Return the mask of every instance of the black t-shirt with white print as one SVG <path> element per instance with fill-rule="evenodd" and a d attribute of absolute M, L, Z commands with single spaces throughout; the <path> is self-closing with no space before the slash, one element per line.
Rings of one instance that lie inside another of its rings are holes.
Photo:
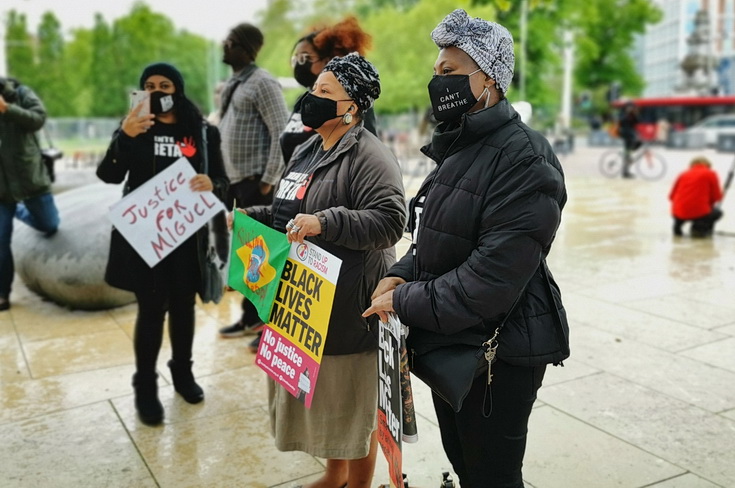
<path fill-rule="evenodd" d="M 156 168 L 156 173 L 160 172 L 172 164 L 183 156 L 190 160 L 197 156 L 199 149 L 196 144 L 194 137 L 190 134 L 186 134 L 179 124 L 167 124 L 158 122 L 149 129 L 149 135 L 153 140 L 153 144 Z"/>
<path fill-rule="evenodd" d="M 286 224 L 299 212 L 309 184 L 313 178 L 314 170 L 318 163 L 326 153 L 320 146 L 318 152 L 311 158 L 306 158 L 289 170 L 288 174 L 283 177 L 280 182 L 272 204 L 273 212 L 273 228 L 282 232 L 286 232 Z"/>

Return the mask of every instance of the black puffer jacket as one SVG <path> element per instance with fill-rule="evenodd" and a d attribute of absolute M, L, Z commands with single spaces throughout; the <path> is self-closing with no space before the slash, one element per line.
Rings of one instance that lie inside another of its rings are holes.
<path fill-rule="evenodd" d="M 444 344 L 480 344 L 503 320 L 521 294 L 518 304 L 499 336 L 498 357 L 512 364 L 527 366 L 558 362 L 568 357 L 568 327 L 559 291 L 544 262 L 554 239 L 566 198 L 563 173 L 559 162 L 545 138 L 525 125 L 508 102 L 504 100 L 492 107 L 462 117 L 461 126 L 450 129 L 444 124 L 438 127 L 431 144 L 422 150 L 438 162 L 438 167 L 427 177 L 413 202 L 410 217 L 415 243 L 403 259 L 391 268 L 389 275 L 401 277 L 409 282 L 397 287 L 393 296 L 393 306 L 402 322 L 410 327 L 408 345 L 416 355 Z M 425 196 L 419 219 L 415 206 Z"/>

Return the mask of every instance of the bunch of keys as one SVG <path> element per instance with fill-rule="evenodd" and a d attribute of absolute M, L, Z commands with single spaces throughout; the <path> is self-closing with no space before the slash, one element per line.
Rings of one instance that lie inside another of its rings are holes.
<path fill-rule="evenodd" d="M 488 364 L 488 385 L 490 385 L 492 381 L 492 371 L 491 373 L 492 363 L 495 360 L 498 344 L 496 340 L 499 332 L 499 328 L 496 328 L 492 337 L 483 343 L 485 350 L 484 356 Z"/>

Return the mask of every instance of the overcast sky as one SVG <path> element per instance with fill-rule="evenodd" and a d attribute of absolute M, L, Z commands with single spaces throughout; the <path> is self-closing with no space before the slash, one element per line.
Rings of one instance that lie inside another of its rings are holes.
<path fill-rule="evenodd" d="M 176 27 L 198 34 L 212 40 L 220 40 L 225 38 L 230 28 L 241 22 L 255 22 L 257 12 L 265 8 L 267 0 L 148 0 L 144 2 L 151 7 L 153 11 L 161 13 L 170 18 Z M 92 28 L 95 12 L 101 13 L 107 22 L 127 14 L 136 0 L 0 0 L 0 19 L 4 22 L 9 11 L 13 9 L 27 15 L 29 30 L 35 33 L 43 12 L 52 11 L 60 21 L 66 34 L 73 28 L 83 27 Z"/>

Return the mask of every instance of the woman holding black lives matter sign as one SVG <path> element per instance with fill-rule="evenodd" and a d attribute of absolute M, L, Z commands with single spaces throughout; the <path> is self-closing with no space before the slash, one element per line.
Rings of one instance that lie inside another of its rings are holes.
<path fill-rule="evenodd" d="M 195 319 L 195 296 L 201 284 L 200 270 L 208 247 L 208 233 L 205 225 L 151 269 L 117 231 L 113 229 L 110 253 L 105 278 L 110 285 L 134 292 L 138 303 L 134 340 L 136 371 L 133 377 L 136 410 L 142 422 L 149 425 L 161 424 L 164 417 L 163 407 L 158 397 L 156 364 L 162 342 L 165 313 L 169 314 L 169 334 L 173 357 L 168 363 L 175 389 L 188 403 L 198 403 L 204 399 L 203 389 L 195 382 L 192 372 L 192 353 Z M 229 184 L 222 161 L 219 131 L 206 123 L 201 113 L 185 95 L 183 77 L 175 67 L 166 63 L 155 63 L 145 68 L 140 78 L 140 88 L 150 93 L 150 99 L 133 107 L 114 134 L 106 154 L 97 170 L 98 177 L 108 183 L 120 183 L 126 179 L 124 194 L 136 189 L 184 156 L 197 172 L 207 163 L 207 174 L 197 174 L 188 183 L 192 191 L 213 191 L 220 199 L 225 195 Z M 150 115 L 146 107 L 150 102 Z M 206 133 L 206 148 L 203 141 Z"/>
<path fill-rule="evenodd" d="M 268 379 L 271 426 L 277 448 L 283 451 L 299 450 L 328 460 L 324 477 L 308 486 L 366 488 L 371 485 L 377 451 L 376 420 L 378 390 L 377 347 L 377 320 L 361 318 L 361 312 L 369 303 L 371 293 L 379 278 L 395 260 L 394 244 L 401 238 L 406 218 L 402 180 L 396 157 L 374 135 L 364 128 L 362 117 L 380 94 L 379 76 L 373 65 L 356 53 L 331 59 L 318 77 L 313 90 L 301 100 L 302 122 L 320 134 L 297 147 L 278 186 L 272 206 L 246 208 L 245 212 L 257 220 L 286 233 L 290 242 L 309 240 L 342 260 L 321 364 L 310 410 L 283 388 Z"/>

